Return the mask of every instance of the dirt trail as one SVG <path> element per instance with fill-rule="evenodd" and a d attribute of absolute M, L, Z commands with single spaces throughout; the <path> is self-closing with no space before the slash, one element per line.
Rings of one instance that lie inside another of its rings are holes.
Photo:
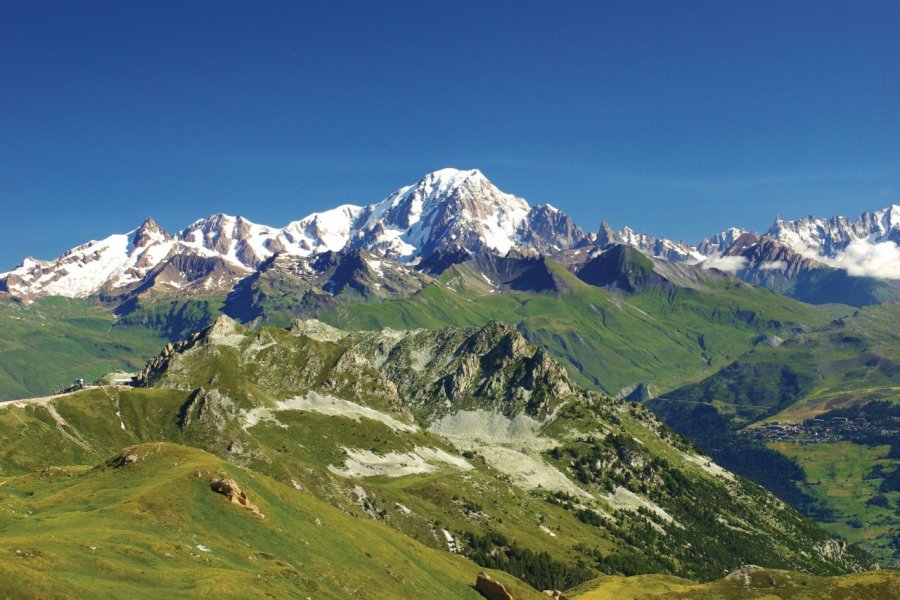
<path fill-rule="evenodd" d="M 130 386 L 99 386 L 87 385 L 79 390 L 41 397 L 0 401 L 0 409 L 11 406 L 15 406 L 21 408 L 30 404 L 46 405 L 48 402 L 59 399 L 75 395 L 84 390 L 100 389 L 104 391 L 108 389 L 120 390 L 135 389 Z"/>

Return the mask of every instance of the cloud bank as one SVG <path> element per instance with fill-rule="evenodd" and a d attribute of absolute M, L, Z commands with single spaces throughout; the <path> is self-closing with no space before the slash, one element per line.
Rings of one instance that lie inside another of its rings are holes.
<path fill-rule="evenodd" d="M 748 262 L 747 258 L 740 256 L 730 256 L 712 255 L 702 262 L 700 266 L 706 269 L 710 269 L 714 268 L 729 273 L 734 273 L 742 269 L 746 268 Z"/>
<path fill-rule="evenodd" d="M 770 261 L 764 262 L 759 265 L 759 271 L 778 270 L 784 269 L 788 266 L 786 261 L 777 260 L 779 261 Z"/>
<path fill-rule="evenodd" d="M 900 247 L 892 241 L 888 241 L 877 243 L 862 239 L 851 242 L 841 253 L 831 259 L 817 259 L 833 267 L 844 269 L 851 275 L 858 276 L 880 277 L 890 279 L 900 279 Z"/>

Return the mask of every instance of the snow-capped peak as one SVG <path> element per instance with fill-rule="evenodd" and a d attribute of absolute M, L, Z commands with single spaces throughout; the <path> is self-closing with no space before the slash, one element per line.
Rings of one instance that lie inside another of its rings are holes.
<path fill-rule="evenodd" d="M 446 168 L 428 174 L 414 184 L 400 188 L 382 201 L 366 208 L 361 216 L 357 234 L 351 242 L 351 248 L 363 248 L 380 255 L 407 262 L 413 262 L 446 247 L 463 247 L 474 251 L 489 250 L 505 254 L 518 242 L 517 231 L 531 208 L 524 199 L 499 191 L 478 169 L 462 170 Z"/>
<path fill-rule="evenodd" d="M 432 188 L 436 196 L 445 196 L 451 193 L 455 189 L 463 185 L 470 180 L 475 180 L 490 183 L 484 175 L 478 169 L 466 170 L 461 170 L 453 168 L 444 168 L 430 173 L 423 177 L 420 183 Z"/>
<path fill-rule="evenodd" d="M 604 243 L 619 243 L 631 246 L 647 255 L 666 259 L 675 262 L 697 263 L 706 257 L 694 247 L 682 242 L 677 242 L 663 237 L 657 238 L 651 235 L 638 233 L 626 225 L 621 231 L 615 232 L 606 222 L 601 222 L 601 229 L 597 239 Z"/>
<path fill-rule="evenodd" d="M 817 218 L 813 216 L 791 221 L 777 219 L 766 235 L 790 247 L 801 254 L 812 257 L 835 257 L 852 243 L 863 240 L 875 244 L 891 241 L 900 244 L 900 205 L 893 204 L 889 207 L 872 212 L 862 212 L 853 223 L 848 218 L 838 215 L 827 218 Z"/>
<path fill-rule="evenodd" d="M 708 256 L 715 254 L 722 254 L 739 238 L 750 231 L 735 227 L 731 227 L 703 240 L 698 246 L 698 251 L 702 254 Z"/>
<path fill-rule="evenodd" d="M 233 276 L 249 272 L 275 253 L 306 256 L 332 251 L 364 249 L 377 256 L 413 263 L 442 249 L 464 249 L 473 253 L 487 251 L 504 254 L 524 242 L 550 248 L 565 248 L 584 236 L 565 215 L 533 217 L 530 205 L 521 198 L 502 192 L 477 169 L 463 170 L 446 167 L 423 176 L 417 183 L 402 187 L 379 202 L 365 206 L 349 204 L 309 215 L 279 229 L 257 224 L 242 217 L 219 213 L 197 221 L 171 236 L 149 217 L 135 230 L 76 247 L 53 261 L 26 261 L 20 267 L 0 277 L 0 288 L 22 296 L 54 294 L 69 296 L 89 296 L 102 290 L 113 291 L 133 286 L 155 268 L 175 255 L 224 260 Z"/>
<path fill-rule="evenodd" d="M 148 216 L 139 228 L 131 232 L 131 245 L 138 248 L 147 246 L 159 242 L 169 241 L 171 238 L 152 218 Z"/>

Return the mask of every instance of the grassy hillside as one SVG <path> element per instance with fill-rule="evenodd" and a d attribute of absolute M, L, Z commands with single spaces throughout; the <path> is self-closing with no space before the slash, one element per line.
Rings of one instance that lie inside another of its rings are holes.
<path fill-rule="evenodd" d="M 709 403 L 737 425 L 744 425 L 763 420 L 785 422 L 799 422 L 830 410 L 873 400 L 892 400 L 900 396 L 900 302 L 866 307 L 815 331 L 790 336 L 780 345 L 761 344 L 735 362 L 706 380 L 665 395 L 669 401 L 685 403 Z"/>
<path fill-rule="evenodd" d="M 783 292 L 801 301 L 817 304 L 828 302 L 838 302 L 858 307 L 900 300 L 900 285 L 897 281 L 880 279 L 869 277 L 858 277 L 852 276 L 842 269 L 820 268 L 802 273 L 791 288 Z"/>
<path fill-rule="evenodd" d="M 679 288 L 672 293 L 662 290 L 650 290 L 630 296 L 604 290 L 582 282 L 559 265 L 547 260 L 557 278 L 566 284 L 565 292 L 533 294 L 512 291 L 498 293 L 479 274 L 464 266 L 451 268 L 440 279 L 409 298 L 372 303 L 355 303 L 324 311 L 320 319 L 343 328 L 376 330 L 386 327 L 399 329 L 478 325 L 494 319 L 517 325 L 534 341 L 549 348 L 564 363 L 581 383 L 613 393 L 639 383 L 651 384 L 654 391 L 663 392 L 710 375 L 749 350 L 754 339 L 763 334 L 782 333 L 797 327 L 809 328 L 825 325 L 835 316 L 846 313 L 846 307 L 815 307 L 733 281 Z"/>
<path fill-rule="evenodd" d="M 861 543 L 879 557 L 884 565 L 897 565 L 900 549 L 889 544 L 897 537 L 896 490 L 870 504 L 884 475 L 897 470 L 897 452 L 888 452 L 886 444 L 898 445 L 900 434 L 896 422 L 887 410 L 855 412 L 862 407 L 896 403 L 900 397 L 900 302 L 867 307 L 815 331 L 795 334 L 780 344 L 762 343 L 730 365 L 705 380 L 652 400 L 649 405 L 672 427 L 691 438 L 723 464 L 760 483 L 812 516 L 830 531 Z M 829 416 L 850 409 L 846 423 Z"/>
<path fill-rule="evenodd" d="M 703 584 L 675 577 L 655 575 L 625 578 L 619 577 L 603 577 L 584 584 L 566 593 L 574 600 L 634 600 L 638 599 L 671 600 L 742 600 L 746 599 L 775 600 L 818 600 L 824 598 L 835 600 L 855 600 L 863 598 L 871 600 L 890 600 L 900 595 L 900 573 L 893 571 L 878 571 L 835 577 L 818 577 L 805 574 L 754 568 L 745 568 L 717 581 Z"/>
<path fill-rule="evenodd" d="M 0 587 L 6 595 L 21 598 L 89 597 L 94 598 L 272 598 L 374 598 L 431 596 L 461 598 L 480 598 L 472 586 L 481 568 L 462 557 L 428 548 L 382 524 L 352 517 L 304 492 L 196 449 L 170 444 L 147 444 L 126 449 L 114 459 L 93 467 L 57 467 L 3 480 L 0 486 L 0 543 L 6 557 L 0 564 Z M 211 481 L 223 477 L 232 478 L 263 517 L 211 490 Z M 519 599 L 541 596 L 505 573 L 493 572 Z"/>
<path fill-rule="evenodd" d="M 189 299 L 175 298 L 165 295 L 156 295 L 148 293 L 139 297 L 135 297 L 116 307 L 115 312 L 118 317 L 117 325 L 132 328 L 147 328 L 172 341 L 182 339 L 208 326 L 221 314 L 221 308 L 225 299 L 221 296 L 206 297 L 199 295 L 192 295 Z"/>
<path fill-rule="evenodd" d="M 145 373 L 153 388 L 133 390 L 102 388 L 44 402 L 18 402 L 0 406 L 0 469 L 9 477 L 53 465 L 91 465 L 129 444 L 165 441 L 201 448 L 231 462 L 306 491 L 352 515 L 381 522 L 427 546 L 462 553 L 484 566 L 506 570 L 540 589 L 568 587 L 602 573 L 633 574 L 664 572 L 705 580 L 716 578 L 746 563 L 835 574 L 870 563 L 858 552 L 837 542 L 757 486 L 734 477 L 694 453 L 642 407 L 579 390 L 545 351 L 529 346 L 513 327 L 493 323 L 481 329 L 343 334 L 320 324 L 303 324 L 290 331 L 267 328 L 251 332 L 224 318 L 209 330 L 155 359 Z"/>
<path fill-rule="evenodd" d="M 885 476 L 898 468 L 897 457 L 890 458 L 890 446 L 873 446 L 844 442 L 809 444 L 785 442 L 771 442 L 769 447 L 795 460 L 805 473 L 805 479 L 798 483 L 803 491 L 820 501 L 831 512 L 819 519 L 823 528 L 850 541 L 864 546 L 886 566 L 900 569 L 900 522 L 897 517 L 900 506 L 900 491 L 885 484 Z"/>
<path fill-rule="evenodd" d="M 82 300 L 59 298 L 44 298 L 27 305 L 7 299 L 0 299 L 0 400 L 43 395 L 53 392 L 56 387 L 70 385 L 76 379 L 92 380 L 107 372 L 118 369 L 130 371 L 140 368 L 148 358 L 158 352 L 164 338 L 156 332 L 140 327 L 118 327 L 113 315 Z"/>

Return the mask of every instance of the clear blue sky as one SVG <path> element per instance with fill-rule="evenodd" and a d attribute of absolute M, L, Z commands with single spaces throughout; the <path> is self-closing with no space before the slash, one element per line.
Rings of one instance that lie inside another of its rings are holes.
<path fill-rule="evenodd" d="M 766 229 L 774 216 L 855 214 L 900 200 L 900 2 L 631 1 L 627 2 L 179 2 L 2 0 L 0 16 L 0 270 L 11 268 L 26 254 L 48 259 L 77 243 L 134 228 L 149 214 L 171 231 L 218 211 L 276 226 L 339 203 L 375 202 L 396 188 L 440 167 L 479 168 L 504 190 L 564 209 L 584 228 L 595 229 L 599 221 L 692 241 L 733 224 Z"/>

